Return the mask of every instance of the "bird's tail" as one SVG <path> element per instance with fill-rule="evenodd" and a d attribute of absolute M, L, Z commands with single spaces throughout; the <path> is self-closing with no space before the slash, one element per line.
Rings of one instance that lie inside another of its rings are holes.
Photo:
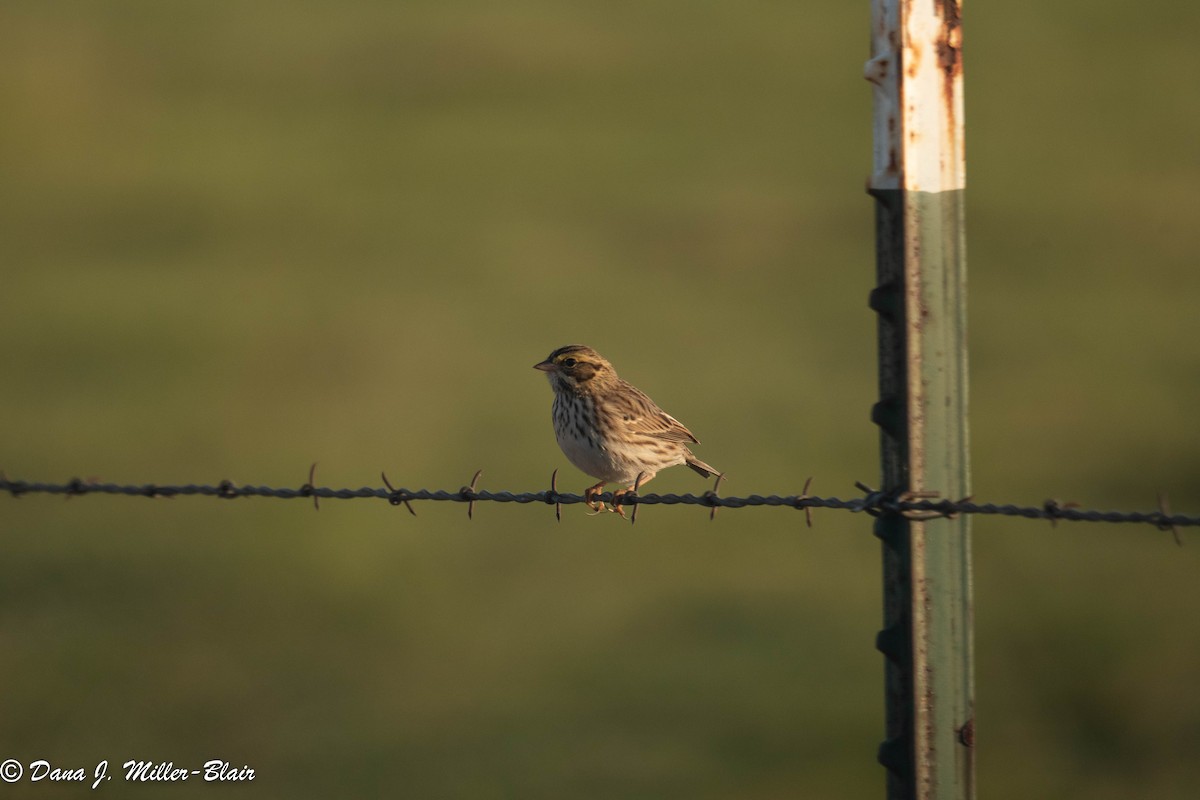
<path fill-rule="evenodd" d="M 689 455 L 684 464 L 703 477 L 711 477 L 721 474 L 719 471 L 707 464 L 697 459 L 693 456 Z"/>

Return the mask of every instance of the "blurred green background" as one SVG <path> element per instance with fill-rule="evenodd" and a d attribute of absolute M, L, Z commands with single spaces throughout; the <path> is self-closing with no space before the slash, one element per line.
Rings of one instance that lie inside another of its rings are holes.
<path fill-rule="evenodd" d="M 794 493 L 811 474 L 814 494 L 852 496 L 854 480 L 877 482 L 874 345 L 872 203 L 862 190 L 871 164 L 867 2 L 726 2 L 74 2 L 9 0 L 0 11 L 1 467 L 20 479 L 301 484 L 315 459 L 321 485 L 376 486 L 382 469 L 400 486 L 457 489 L 481 466 L 484 489 L 539 490 L 559 466 L 562 488 L 587 485 L 553 444 L 546 381 L 529 366 L 566 342 L 590 343 L 700 435 L 700 457 L 729 472 L 728 493 Z M 0 581 L 0 756 L 72 767 L 138 758 L 193 766 L 215 757 L 257 769 L 251 786 L 109 787 L 130 796 L 553 798 L 881 798 L 882 658 L 872 647 L 881 616 L 879 547 L 864 516 L 819 511 L 813 531 L 784 509 L 724 512 L 710 525 L 703 509 L 644 508 L 636 528 L 569 506 L 560 525 L 547 508 L 482 505 L 470 524 L 461 505 L 422 504 L 417 518 L 379 502 L 300 502 L 0 497 L 4 581 Z M 1170 0 L 1149 13 L 1112 0 L 1082 4 L 1017 1 L 966 6 L 973 483 L 979 500 L 1038 504 L 1049 496 L 1104 508 L 1151 509 L 1161 489 L 1179 512 L 1200 513 L 1200 338 L 1197 321 L 1200 185 L 1199 6 Z M 975 521 L 979 797 L 1192 798 L 1200 778 L 1200 542 L 1142 529 L 983 519 Z M 5 797 L 80 797 L 85 787 L 19 783 Z M 708 485 L 680 469 L 657 478 L 652 491 L 701 491 Z"/>

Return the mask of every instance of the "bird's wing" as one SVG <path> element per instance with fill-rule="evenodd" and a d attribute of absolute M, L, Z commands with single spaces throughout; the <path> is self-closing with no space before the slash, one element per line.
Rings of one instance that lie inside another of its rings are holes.
<path fill-rule="evenodd" d="M 647 435 L 669 441 L 699 443 L 697 438 L 680 422 L 657 406 L 649 397 L 632 385 L 626 384 L 625 389 L 619 396 L 628 399 L 616 410 L 619 415 L 618 421 L 630 432 Z"/>

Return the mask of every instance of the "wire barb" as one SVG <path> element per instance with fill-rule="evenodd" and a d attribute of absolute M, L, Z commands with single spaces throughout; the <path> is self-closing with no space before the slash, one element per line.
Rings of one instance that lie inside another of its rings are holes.
<path fill-rule="evenodd" d="M 802 502 L 812 499 L 809 494 L 809 490 L 813 480 L 813 476 L 809 476 L 806 480 L 799 496 L 798 500 Z M 813 526 L 813 517 L 812 506 L 805 504 L 803 508 L 806 520 L 806 525 L 810 530 Z"/>
<path fill-rule="evenodd" d="M 640 505 L 636 501 L 638 497 L 638 492 L 645 476 L 645 472 L 639 472 L 631 491 L 623 495 L 619 499 L 623 501 L 631 495 L 634 501 L 633 510 L 631 516 L 631 525 L 636 523 Z M 614 508 L 618 498 L 614 495 Z"/>
<path fill-rule="evenodd" d="M 403 504 L 408 510 L 412 516 L 417 516 L 409 501 L 407 494 L 404 490 L 399 490 L 393 487 L 385 473 L 381 471 L 381 477 L 389 492 L 388 499 L 393 506 Z"/>
<path fill-rule="evenodd" d="M 476 502 L 475 495 L 478 480 L 483 473 L 483 469 L 478 469 L 475 473 L 469 485 L 461 488 L 460 492 L 468 501 L 468 507 L 467 511 L 469 520 L 473 520 L 473 510 Z"/>
<path fill-rule="evenodd" d="M 1167 494 L 1163 492 L 1158 492 L 1158 506 L 1162 519 L 1158 525 L 1159 529 L 1165 531 L 1169 530 L 1172 534 L 1176 544 L 1182 548 L 1183 543 L 1177 525 L 1172 521 Z"/>
<path fill-rule="evenodd" d="M 86 483 L 77 477 L 71 479 L 67 485 L 67 489 L 64 500 L 70 500 L 72 497 L 82 495 L 86 493 Z"/>
<path fill-rule="evenodd" d="M 969 495 L 951 504 L 956 508 L 960 508 L 973 500 L 973 495 Z M 945 518 L 949 520 L 955 520 L 960 516 L 961 512 L 957 510 L 944 513 Z"/>
<path fill-rule="evenodd" d="M 311 496 L 313 499 L 314 509 L 320 511 L 319 497 L 315 492 L 314 484 L 317 462 L 314 461 L 310 467 L 308 475 L 308 482 L 304 484 L 300 487 L 301 496 Z"/>
<path fill-rule="evenodd" d="M 551 489 L 550 494 L 547 498 L 547 503 L 553 502 L 555 509 L 556 520 L 561 523 L 561 504 L 558 499 L 557 480 L 558 468 L 553 470 L 551 478 Z"/>
<path fill-rule="evenodd" d="M 853 511 L 864 511 L 871 516 L 876 517 L 880 516 L 882 512 L 881 506 L 888 496 L 885 492 L 875 490 L 863 482 L 856 482 L 854 486 L 864 493 L 864 497 L 858 502 L 857 507 L 850 509 Z"/>
<path fill-rule="evenodd" d="M 928 507 L 921 501 L 932 501 L 940 498 L 940 492 L 925 490 L 915 490 L 900 493 L 895 499 L 895 504 L 903 516 L 913 521 L 925 521 L 950 516 L 944 511 Z"/>
<path fill-rule="evenodd" d="M 725 477 L 724 473 L 719 473 L 715 479 L 713 488 L 705 493 L 705 497 L 710 498 L 713 502 L 710 508 L 710 522 L 714 521 L 718 508 L 718 504 L 720 499 L 718 494 L 719 488 Z"/>
<path fill-rule="evenodd" d="M 1074 509 L 1079 508 L 1079 503 L 1072 501 L 1065 503 L 1060 503 L 1057 499 L 1049 498 L 1043 504 L 1043 509 L 1046 513 L 1046 517 L 1050 522 L 1052 527 L 1056 527 L 1059 519 L 1063 518 L 1063 512 L 1069 509 Z"/>

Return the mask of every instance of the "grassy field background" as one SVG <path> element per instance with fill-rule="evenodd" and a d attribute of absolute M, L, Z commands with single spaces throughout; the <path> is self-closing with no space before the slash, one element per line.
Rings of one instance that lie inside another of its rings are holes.
<path fill-rule="evenodd" d="M 876 481 L 874 319 L 865 302 L 873 277 L 873 208 L 863 189 L 871 161 L 867 2 L 566 4 L 556 2 L 14 2 L 0 10 L 0 247 L 4 285 L 0 297 L 0 464 L 12 478 L 299 485 L 315 459 L 323 485 L 377 485 L 381 469 L 407 487 L 458 488 L 481 466 L 484 488 L 540 489 L 559 466 L 561 487 L 585 486 L 552 442 L 548 386 L 530 367 L 561 343 L 590 343 L 700 435 L 699 456 L 728 472 L 727 492 L 793 493 L 812 474 L 816 494 L 852 495 L 854 480 Z M 168 500 L 0 498 L 4 580 L 0 582 L 0 755 L 70 767 L 143 759 L 195 766 L 212 757 L 255 768 L 259 779 L 242 787 L 110 787 L 129 796 L 561 798 L 853 798 L 882 796 L 882 658 L 872 647 L 881 616 L 879 548 L 866 517 L 823 511 L 810 532 L 792 512 L 645 509 L 636 528 L 567 507 L 560 525 L 546 508 L 482 505 L 469 525 L 462 506 L 421 505 L 418 519 L 381 503 Z M 1195 4 L 1170 0 L 1150 14 L 1110 0 L 1081 5 L 1019 1 L 966 8 L 973 473 L 979 500 L 1038 504 L 1049 496 L 1104 508 L 1149 509 L 1164 490 L 1177 510 L 1200 513 L 1199 118 Z M 1191 798 L 1200 779 L 1200 541 L 1137 529 L 984 519 L 975 522 L 979 797 Z M 86 787 L 20 783 L 6 797 L 80 797 Z M 706 485 L 685 469 L 658 477 L 655 491 L 701 491 Z"/>

